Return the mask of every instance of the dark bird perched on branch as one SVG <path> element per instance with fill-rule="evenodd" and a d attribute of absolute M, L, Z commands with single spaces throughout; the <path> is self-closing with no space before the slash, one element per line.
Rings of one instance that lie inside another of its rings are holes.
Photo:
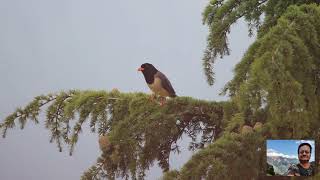
<path fill-rule="evenodd" d="M 159 95 L 161 96 L 163 100 L 159 103 L 162 105 L 164 104 L 164 101 L 166 97 L 176 97 L 176 94 L 170 82 L 166 76 L 155 68 L 152 64 L 148 63 L 145 63 L 141 65 L 141 67 L 137 70 L 142 72 L 147 83 L 149 87 L 155 95 Z"/>

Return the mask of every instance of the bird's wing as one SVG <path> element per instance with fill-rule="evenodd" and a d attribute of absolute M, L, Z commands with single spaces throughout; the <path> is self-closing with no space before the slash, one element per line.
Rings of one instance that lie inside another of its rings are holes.
<path fill-rule="evenodd" d="M 175 97 L 176 95 L 174 90 L 169 80 L 164 74 L 159 71 L 155 74 L 155 79 L 156 77 L 161 79 L 161 84 L 164 89 L 169 92 L 170 97 Z"/>

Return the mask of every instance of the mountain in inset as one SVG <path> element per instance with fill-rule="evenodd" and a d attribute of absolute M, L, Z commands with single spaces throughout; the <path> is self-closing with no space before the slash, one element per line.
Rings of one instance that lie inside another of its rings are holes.
<path fill-rule="evenodd" d="M 279 175 L 284 175 L 287 171 L 290 166 L 290 165 L 294 164 L 298 164 L 298 159 L 294 158 L 288 158 L 280 156 L 267 156 L 267 163 L 268 163 L 274 167 L 274 172 Z"/>

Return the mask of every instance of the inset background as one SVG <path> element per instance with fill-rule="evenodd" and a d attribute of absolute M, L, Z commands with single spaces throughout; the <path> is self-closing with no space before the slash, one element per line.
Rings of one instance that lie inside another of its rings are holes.
<path fill-rule="evenodd" d="M 306 142 L 310 144 L 312 147 L 311 157 L 309 162 L 315 161 L 315 141 L 313 140 L 267 140 L 267 163 L 273 166 L 276 175 L 283 175 L 288 169 L 290 165 L 299 163 L 298 154 L 298 146 L 302 143 Z"/>

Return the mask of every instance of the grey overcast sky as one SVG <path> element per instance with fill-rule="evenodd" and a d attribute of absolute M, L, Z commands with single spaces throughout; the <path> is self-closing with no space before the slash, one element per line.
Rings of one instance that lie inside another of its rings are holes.
<path fill-rule="evenodd" d="M 208 0 L 90 0 L 0 0 L 0 7 L 0 118 L 0 122 L 17 107 L 22 107 L 32 100 L 34 96 L 71 89 L 91 90 L 109 90 L 116 88 L 123 92 L 135 92 L 139 91 L 150 93 L 141 73 L 135 71 L 143 62 L 150 62 L 168 76 L 178 95 L 217 101 L 227 99 L 218 95 L 224 84 L 232 78 L 234 65 L 239 61 L 253 39 L 247 38 L 247 28 L 245 23 L 239 22 L 232 27 L 230 38 L 231 55 L 217 62 L 215 66 L 216 78 L 216 84 L 211 87 L 207 85 L 202 69 L 201 60 L 206 43 L 206 39 L 208 31 L 207 27 L 203 26 L 201 14 Z M 0 139 L 0 180 L 30 179 L 35 180 L 78 179 L 85 170 L 95 163 L 97 158 L 100 154 L 97 141 L 97 135 L 89 132 L 87 127 L 81 135 L 73 156 L 69 156 L 66 148 L 60 154 L 55 144 L 49 144 L 49 135 L 43 123 L 36 125 L 29 123 L 23 131 L 18 128 L 9 131 L 6 139 Z M 181 154 L 172 156 L 170 160 L 171 168 L 180 168 L 190 157 L 191 153 L 185 151 Z M 161 170 L 155 166 L 148 173 L 147 179 L 158 179 L 161 175 Z M 186 148 L 187 138 L 180 141 Z"/>

